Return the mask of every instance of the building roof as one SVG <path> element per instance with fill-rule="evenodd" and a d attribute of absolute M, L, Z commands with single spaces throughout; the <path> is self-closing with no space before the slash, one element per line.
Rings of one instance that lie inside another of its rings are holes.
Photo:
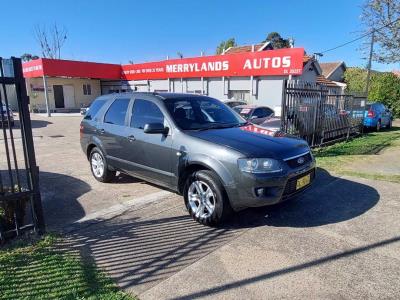
<path fill-rule="evenodd" d="M 316 79 L 316 81 L 318 84 L 322 84 L 329 87 L 338 87 L 338 86 L 335 82 L 328 79 L 324 76 L 322 75 L 318 75 Z"/>
<path fill-rule="evenodd" d="M 400 70 L 393 70 L 392 73 L 398 77 L 400 77 Z"/>
<path fill-rule="evenodd" d="M 319 64 L 322 70 L 322 73 L 325 78 L 329 78 L 330 75 L 337 69 L 341 66 L 343 65 L 345 68 L 345 65 L 343 61 L 338 61 L 340 62 L 328 62 L 324 63 L 320 62 Z"/>
<path fill-rule="evenodd" d="M 254 45 L 254 50 L 255 52 L 259 51 L 268 50 L 273 50 L 273 48 L 270 42 L 266 42 L 264 43 L 257 44 L 251 45 L 247 45 L 231 47 L 225 50 L 224 54 L 231 54 L 247 52 L 252 52 L 253 47 Z"/>

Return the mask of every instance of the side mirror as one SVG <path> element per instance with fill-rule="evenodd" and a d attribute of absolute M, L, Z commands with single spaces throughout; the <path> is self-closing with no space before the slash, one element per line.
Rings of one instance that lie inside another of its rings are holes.
<path fill-rule="evenodd" d="M 169 128 L 164 126 L 162 123 L 149 123 L 144 125 L 144 133 L 151 134 L 167 134 L 169 130 Z"/>

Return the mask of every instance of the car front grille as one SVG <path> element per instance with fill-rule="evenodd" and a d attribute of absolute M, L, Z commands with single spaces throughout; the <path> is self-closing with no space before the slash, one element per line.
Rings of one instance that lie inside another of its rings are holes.
<path fill-rule="evenodd" d="M 308 187 L 309 185 L 306 186 L 298 190 L 296 190 L 297 180 L 298 179 L 310 174 L 310 183 L 314 180 L 315 176 L 315 168 L 304 173 L 298 175 L 289 179 L 285 187 L 283 194 L 284 198 L 286 195 L 286 197 L 291 195 L 297 192 L 299 192 Z"/>
<path fill-rule="evenodd" d="M 306 164 L 311 161 L 312 161 L 312 157 L 310 153 L 310 152 L 307 153 L 301 156 L 295 157 L 296 158 L 286 160 L 286 162 L 289 166 L 291 168 L 297 168 L 302 166 Z"/>

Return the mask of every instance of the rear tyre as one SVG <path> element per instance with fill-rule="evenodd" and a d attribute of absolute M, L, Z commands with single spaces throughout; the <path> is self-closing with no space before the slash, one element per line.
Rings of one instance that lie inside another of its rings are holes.
<path fill-rule="evenodd" d="M 377 123 L 375 130 L 378 132 L 381 130 L 381 123 L 380 119 Z"/>
<path fill-rule="evenodd" d="M 213 171 L 205 170 L 200 170 L 191 174 L 186 181 L 183 192 L 186 208 L 194 220 L 204 225 L 214 226 L 227 220 L 233 211 L 232 209 L 225 191 L 220 181 L 217 176 Z"/>
<path fill-rule="evenodd" d="M 90 163 L 91 171 L 95 179 L 100 182 L 106 183 L 112 181 L 116 176 L 116 172 L 108 169 L 108 165 L 106 160 L 103 154 L 99 148 L 95 147 L 91 151 L 89 158 Z"/>

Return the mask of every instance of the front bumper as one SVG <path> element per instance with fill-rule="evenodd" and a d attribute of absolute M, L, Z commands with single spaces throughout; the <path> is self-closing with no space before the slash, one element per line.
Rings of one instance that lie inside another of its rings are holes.
<path fill-rule="evenodd" d="M 315 178 L 315 162 L 313 159 L 310 163 L 300 168 L 294 169 L 292 170 L 288 169 L 280 175 L 266 174 L 252 174 L 244 173 L 240 174 L 240 179 L 235 186 L 227 187 L 226 188 L 231 205 L 234 210 L 237 211 L 250 207 L 258 207 L 276 204 L 284 201 L 297 194 L 302 192 L 311 186 Z M 310 183 L 303 187 L 296 190 L 298 179 L 310 174 Z"/>

